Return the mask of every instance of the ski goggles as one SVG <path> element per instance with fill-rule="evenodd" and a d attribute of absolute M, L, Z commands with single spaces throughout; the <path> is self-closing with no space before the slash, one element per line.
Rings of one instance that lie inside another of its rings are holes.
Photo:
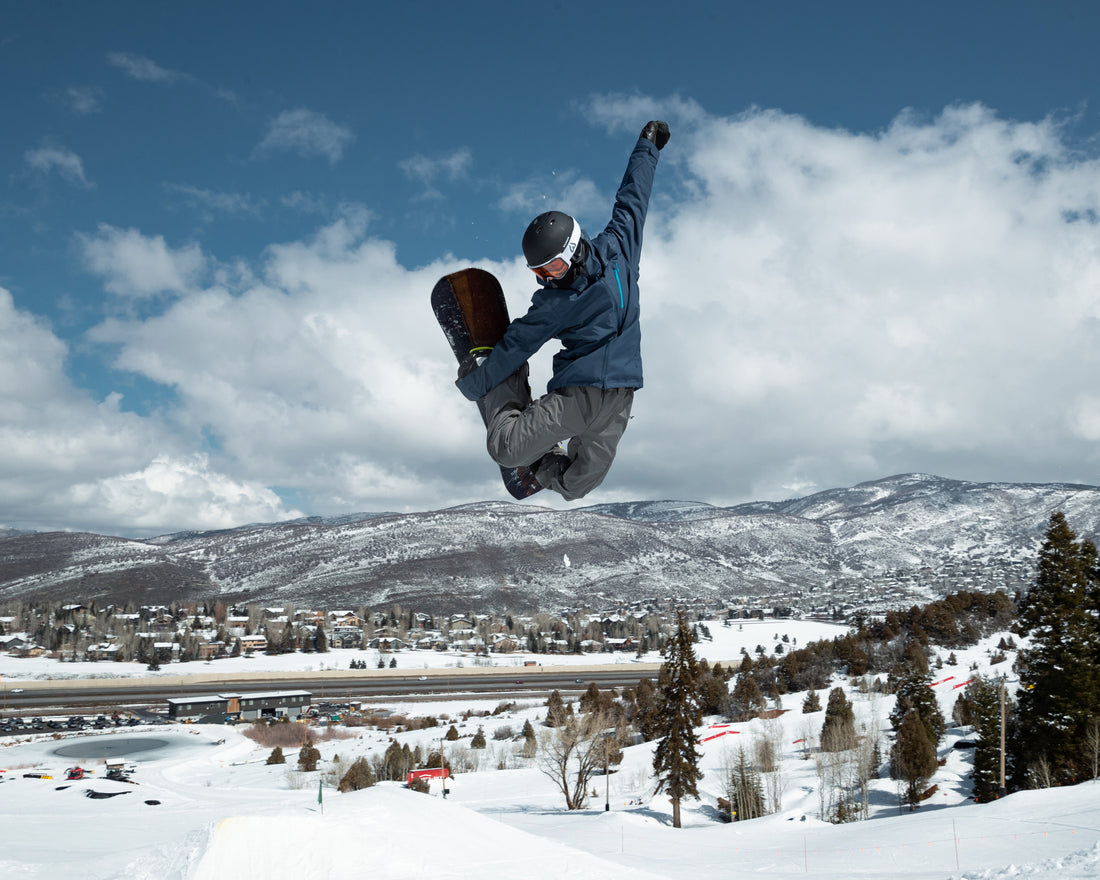
<path fill-rule="evenodd" d="M 562 251 L 542 264 L 527 266 L 540 278 L 546 280 L 554 280 L 562 277 L 569 269 L 572 257 L 575 253 L 580 241 L 580 225 L 574 220 L 573 229 L 569 239 Z"/>

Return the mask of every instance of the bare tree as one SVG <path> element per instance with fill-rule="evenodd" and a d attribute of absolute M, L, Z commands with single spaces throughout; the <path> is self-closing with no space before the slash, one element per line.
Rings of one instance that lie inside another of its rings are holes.
<path fill-rule="evenodd" d="M 594 772 L 604 767 L 607 746 L 605 732 L 610 725 L 610 720 L 605 712 L 594 712 L 571 715 L 565 712 L 556 712 L 553 726 L 541 736 L 537 764 L 541 772 L 552 780 L 564 797 L 567 810 L 579 810 L 585 807 L 589 791 L 588 784 Z"/>
<path fill-rule="evenodd" d="M 785 787 L 785 782 L 782 770 L 783 729 L 778 719 L 764 720 L 757 730 L 753 742 L 754 762 L 762 777 L 764 790 L 767 796 L 767 813 L 776 813 L 782 809 L 782 797 Z"/>
<path fill-rule="evenodd" d="M 1086 757 L 1090 764 L 1093 778 L 1100 778 L 1100 718 L 1090 718 L 1085 730 L 1085 747 Z"/>

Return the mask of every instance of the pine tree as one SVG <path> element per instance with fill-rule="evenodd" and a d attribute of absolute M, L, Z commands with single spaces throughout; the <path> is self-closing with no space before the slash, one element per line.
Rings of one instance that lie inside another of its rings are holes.
<path fill-rule="evenodd" d="M 555 727 L 564 722 L 565 718 L 572 714 L 572 708 L 566 706 L 560 693 L 558 690 L 554 690 L 548 699 L 547 704 L 548 709 L 546 721 L 546 725 L 550 727 Z"/>
<path fill-rule="evenodd" d="M 529 719 L 526 719 L 524 725 L 522 732 L 524 739 L 524 744 L 522 752 L 523 757 L 530 759 L 536 755 L 537 751 L 537 740 L 535 731 Z"/>
<path fill-rule="evenodd" d="M 1053 513 L 1039 556 L 1036 580 L 1021 599 L 1019 611 L 1021 625 L 1031 637 L 1031 647 L 1020 653 L 1021 685 L 1018 702 L 1019 732 L 1017 766 L 1022 774 L 1032 761 L 1042 761 L 1049 766 L 1054 782 L 1069 783 L 1088 778 L 1091 764 L 1086 745 L 1090 720 L 1100 716 L 1100 573 L 1097 568 L 1097 547 L 1089 540 L 1079 541 L 1061 512 Z"/>
<path fill-rule="evenodd" d="M 898 730 L 910 710 L 915 710 L 925 727 L 926 733 L 934 748 L 940 742 L 946 729 L 946 723 L 934 691 L 930 686 L 930 674 L 926 671 L 913 670 L 902 677 L 897 686 L 895 706 L 890 715 L 892 726 Z"/>
<path fill-rule="evenodd" d="M 746 756 L 744 747 L 739 747 L 737 761 L 729 770 L 727 780 L 727 793 L 735 821 L 744 821 L 760 817 L 765 811 L 763 788 L 760 776 Z"/>
<path fill-rule="evenodd" d="M 913 708 L 905 716 L 897 730 L 896 740 L 891 753 L 891 778 L 906 782 L 906 787 L 903 802 L 907 803 L 912 810 L 919 806 L 921 795 L 926 784 L 938 767 L 936 749 L 929 737 L 926 728 L 917 711 Z"/>
<path fill-rule="evenodd" d="M 657 720 L 658 740 L 654 753 L 653 766 L 658 782 L 656 793 L 667 791 L 673 806 L 673 827 L 681 828 L 680 807 L 683 797 L 698 797 L 698 782 L 703 776 L 697 764 L 702 756 L 696 748 L 697 742 L 694 730 L 702 721 L 698 688 L 698 668 L 689 627 L 682 613 L 677 611 L 677 629 L 667 644 L 659 679 L 659 716 Z"/>
<path fill-rule="evenodd" d="M 485 749 L 487 744 L 485 736 L 482 727 L 479 727 L 472 739 L 470 746 L 474 749 Z"/>
<path fill-rule="evenodd" d="M 854 711 L 842 688 L 836 687 L 830 691 L 820 737 L 822 750 L 828 752 L 845 751 L 854 747 L 856 742 Z"/>
<path fill-rule="evenodd" d="M 730 719 L 736 721 L 749 721 L 766 707 L 766 701 L 757 681 L 751 673 L 742 671 L 738 676 L 732 692 L 728 701 Z"/>
<path fill-rule="evenodd" d="M 807 714 L 820 711 L 822 709 L 819 694 L 811 687 L 802 705 L 802 711 Z"/>
<path fill-rule="evenodd" d="M 365 757 L 360 757 L 355 760 L 339 782 L 338 789 L 341 793 L 358 790 L 374 786 L 377 780 L 370 764 Z"/>
<path fill-rule="evenodd" d="M 651 679 L 646 678 L 639 680 L 639 684 L 635 691 L 635 720 L 644 741 L 651 741 L 657 738 L 658 734 L 657 728 L 659 712 L 657 691 Z"/>
<path fill-rule="evenodd" d="M 298 766 L 299 770 L 310 772 L 316 770 L 321 757 L 319 750 L 311 744 L 307 744 L 301 747 L 298 758 Z"/>
<path fill-rule="evenodd" d="M 973 785 L 973 795 L 976 801 L 985 802 L 997 799 L 1000 788 L 1000 683 L 976 677 L 967 688 L 967 700 L 969 708 L 970 723 L 973 727 L 977 742 L 974 754 Z"/>

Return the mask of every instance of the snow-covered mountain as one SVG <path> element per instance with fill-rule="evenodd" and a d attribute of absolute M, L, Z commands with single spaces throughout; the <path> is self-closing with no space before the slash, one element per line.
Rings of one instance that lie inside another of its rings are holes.
<path fill-rule="evenodd" d="M 396 602 L 432 609 L 548 608 L 672 596 L 797 605 L 806 610 L 843 604 L 908 605 L 956 589 L 1017 588 L 1028 581 L 1051 512 L 1061 510 L 1081 537 L 1100 532 L 1100 487 L 1063 484 L 973 483 L 911 473 L 783 502 L 760 502 L 726 508 L 676 501 L 622 503 L 559 511 L 519 504 L 490 502 L 412 514 L 367 514 L 259 525 L 206 533 L 184 533 L 141 541 L 78 533 L 43 533 L 0 538 L 0 600 L 29 596 L 158 602 L 189 598 L 211 598 L 335 607 L 377 606 Z"/>

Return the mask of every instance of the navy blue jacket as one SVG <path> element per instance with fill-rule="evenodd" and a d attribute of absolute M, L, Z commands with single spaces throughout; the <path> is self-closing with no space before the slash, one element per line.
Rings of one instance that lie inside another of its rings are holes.
<path fill-rule="evenodd" d="M 513 321 L 483 364 L 456 384 L 467 398 L 476 401 L 517 370 L 550 339 L 559 339 L 564 347 L 553 358 L 553 374 L 547 386 L 548 391 L 569 386 L 589 386 L 601 388 L 639 388 L 643 385 L 638 280 L 642 236 L 658 155 L 655 144 L 640 137 L 631 155 L 607 227 L 590 241 L 585 265 L 568 287 L 558 288 L 551 281 L 534 294 L 527 314 Z"/>

